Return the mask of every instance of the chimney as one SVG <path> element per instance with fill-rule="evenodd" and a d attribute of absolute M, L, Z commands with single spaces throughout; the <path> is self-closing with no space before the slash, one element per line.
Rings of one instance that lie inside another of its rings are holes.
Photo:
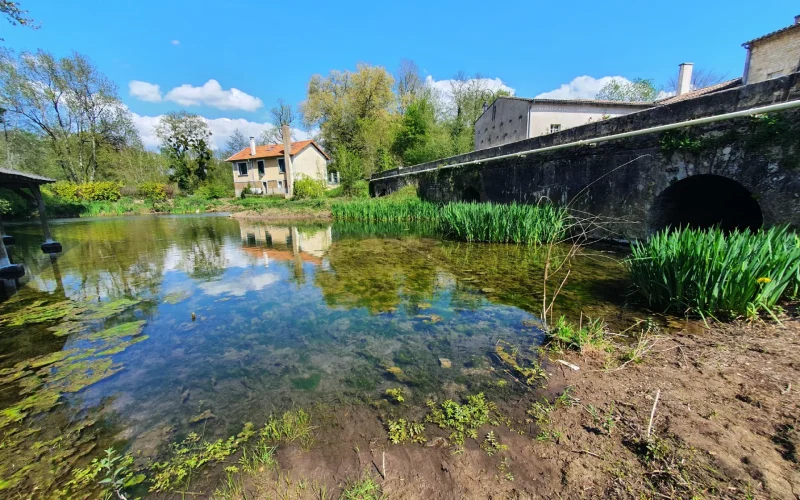
<path fill-rule="evenodd" d="M 693 63 L 683 63 L 679 65 L 679 73 L 676 91 L 676 95 L 679 96 L 691 91 L 691 79 L 692 75 Z"/>
<path fill-rule="evenodd" d="M 293 197 L 293 184 L 294 178 L 292 161 L 291 156 L 291 132 L 288 125 L 282 125 L 281 130 L 284 148 L 284 158 L 286 170 L 286 175 L 287 193 L 288 197 Z"/>
<path fill-rule="evenodd" d="M 256 154 L 256 147 L 255 138 L 251 136 L 249 139 L 250 139 L 250 154 L 251 156 L 255 156 Z"/>

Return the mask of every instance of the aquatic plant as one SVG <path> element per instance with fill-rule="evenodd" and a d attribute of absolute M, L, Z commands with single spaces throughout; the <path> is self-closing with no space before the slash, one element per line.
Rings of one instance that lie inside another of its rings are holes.
<path fill-rule="evenodd" d="M 113 448 L 105 449 L 105 457 L 93 459 L 87 467 L 76 469 L 73 473 L 73 478 L 67 485 L 68 489 L 74 492 L 86 491 L 96 486 L 100 488 L 104 500 L 115 498 L 126 500 L 125 490 L 141 483 L 147 478 L 144 474 L 136 473 L 133 467 L 134 459 L 130 454 L 121 455 Z"/>
<path fill-rule="evenodd" d="M 691 313 L 703 316 L 754 317 L 763 312 L 774 314 L 775 305 L 783 298 L 797 295 L 800 284 L 800 239 L 785 226 L 752 232 L 748 230 L 727 232 L 718 228 L 706 230 L 684 228 L 668 230 L 653 235 L 648 241 L 632 243 L 630 258 L 626 260 L 633 284 L 647 300 L 650 306 L 677 313 Z"/>
<path fill-rule="evenodd" d="M 477 429 L 485 424 L 490 423 L 490 417 L 492 412 L 496 411 L 496 405 L 491 402 L 487 402 L 483 393 L 468 396 L 466 404 L 459 404 L 451 400 L 447 400 L 438 405 L 433 401 L 428 401 L 427 406 L 431 409 L 425 421 L 433 423 L 444 429 L 451 430 L 450 439 L 458 445 L 463 445 L 467 437 L 478 440 Z"/>
<path fill-rule="evenodd" d="M 521 366 L 517 359 L 519 352 L 518 348 L 512 346 L 503 340 L 497 342 L 495 349 L 495 354 L 502 362 L 512 370 L 515 375 L 521 378 L 528 385 L 534 385 L 539 381 L 547 378 L 547 374 L 538 362 L 532 359 L 528 360 L 531 366 Z M 510 347 L 510 352 L 505 349 L 504 345 Z"/>
<path fill-rule="evenodd" d="M 437 220 L 440 209 L 438 205 L 414 198 L 404 198 L 400 199 L 357 199 L 345 201 L 338 201 L 331 203 L 331 213 L 336 220 L 356 220 L 374 222 L 389 222 L 412 221 Z"/>
<path fill-rule="evenodd" d="M 261 439 L 268 443 L 282 443 L 298 441 L 304 449 L 308 449 L 313 443 L 314 439 L 310 416 L 304 409 L 294 409 L 284 413 L 279 417 L 271 415 L 266 423 L 260 432 Z"/>
<path fill-rule="evenodd" d="M 154 474 L 150 492 L 166 492 L 190 486 L 192 474 L 206 465 L 222 462 L 229 456 L 233 454 L 255 434 L 254 425 L 248 422 L 240 433 L 225 440 L 219 439 L 212 442 L 204 441 L 197 433 L 190 433 L 182 442 L 170 444 L 170 455 L 165 461 L 155 462 L 149 467 Z"/>
<path fill-rule="evenodd" d="M 388 396 L 393 402 L 400 403 L 404 402 L 404 393 L 402 388 L 390 388 L 385 391 L 386 396 Z"/>
<path fill-rule="evenodd" d="M 456 239 L 473 242 L 513 243 L 535 245 L 560 241 L 565 237 L 569 220 L 568 211 L 549 203 L 543 203 L 535 205 L 523 204 L 463 203 L 450 203 L 442 207 L 439 213 L 440 226 L 443 233 Z"/>
<path fill-rule="evenodd" d="M 586 322 L 579 326 L 569 323 L 564 316 L 560 316 L 554 325 L 548 330 L 547 335 L 551 348 L 558 351 L 570 350 L 582 352 L 588 347 L 604 350 L 609 349 L 609 343 L 606 338 L 606 324 L 600 319 L 587 319 Z"/>
<path fill-rule="evenodd" d="M 423 443 L 427 441 L 424 435 L 424 424 L 415 422 L 410 422 L 405 419 L 400 419 L 396 420 L 389 420 L 387 423 L 389 440 L 394 444 L 400 444 L 408 442 Z"/>

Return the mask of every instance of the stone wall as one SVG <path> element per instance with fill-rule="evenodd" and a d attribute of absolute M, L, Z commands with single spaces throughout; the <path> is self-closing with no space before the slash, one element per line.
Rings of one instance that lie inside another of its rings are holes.
<path fill-rule="evenodd" d="M 658 211 L 681 204 L 687 207 L 704 201 L 695 195 L 690 199 L 680 199 L 682 190 L 677 190 L 677 198 L 664 201 L 664 191 L 682 180 L 701 175 L 716 176 L 705 179 L 728 179 L 745 188 L 758 203 L 765 224 L 789 223 L 800 228 L 800 112 L 797 108 L 765 117 L 746 117 L 662 133 L 651 134 L 548 152 L 497 160 L 492 157 L 655 126 L 791 100 L 800 100 L 800 74 L 793 75 L 652 109 L 567 130 L 562 132 L 483 150 L 405 169 L 396 169 L 373 176 L 369 186 L 373 196 L 387 194 L 408 183 L 417 185 L 422 198 L 438 201 L 469 199 L 476 194 L 481 201 L 535 203 L 544 198 L 568 205 L 577 213 L 591 214 L 612 222 L 608 227 L 616 238 L 640 238 L 657 229 L 666 216 Z M 742 205 L 733 198 L 717 197 L 726 185 L 706 184 L 709 198 L 718 201 L 723 213 Z M 438 167 L 475 160 L 487 161 L 462 167 L 442 169 Z M 414 175 L 396 176 L 408 172 Z"/>

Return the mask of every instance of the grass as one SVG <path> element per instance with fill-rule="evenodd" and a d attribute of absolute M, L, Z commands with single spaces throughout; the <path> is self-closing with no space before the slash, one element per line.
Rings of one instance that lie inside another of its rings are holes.
<path fill-rule="evenodd" d="M 569 350 L 583 352 L 588 348 L 593 348 L 605 350 L 610 346 L 606 337 L 606 326 L 601 319 L 588 320 L 583 324 L 577 326 L 568 322 L 564 316 L 561 316 L 547 333 L 550 345 L 554 350 L 559 351 Z"/>
<path fill-rule="evenodd" d="M 332 202 L 331 207 L 332 216 L 338 220 L 376 222 L 410 222 L 431 221 L 436 223 L 439 231 L 452 238 L 465 241 L 528 244 L 540 244 L 557 242 L 566 236 L 569 218 L 566 210 L 547 203 L 537 205 L 478 203 L 457 202 L 439 205 L 408 196 L 401 197 Z"/>
<path fill-rule="evenodd" d="M 697 314 L 701 316 L 754 317 L 764 312 L 774 315 L 775 306 L 781 299 L 796 296 L 800 282 L 800 239 L 784 225 L 754 232 L 747 230 L 727 233 L 719 229 L 704 230 L 688 229 L 670 230 L 656 234 L 647 241 L 633 243 L 631 255 L 627 262 L 633 284 L 647 300 L 650 306 L 668 312 Z"/>
<path fill-rule="evenodd" d="M 263 441 L 269 443 L 286 443 L 295 441 L 299 441 L 301 445 L 304 449 L 308 449 L 313 443 L 314 439 L 310 415 L 304 409 L 295 409 L 283 413 L 281 417 L 270 416 L 267 422 L 260 432 L 260 435 Z"/>
<path fill-rule="evenodd" d="M 373 477 L 365 473 L 362 477 L 347 482 L 341 495 L 339 500 L 379 500 L 384 498 L 381 487 Z"/>

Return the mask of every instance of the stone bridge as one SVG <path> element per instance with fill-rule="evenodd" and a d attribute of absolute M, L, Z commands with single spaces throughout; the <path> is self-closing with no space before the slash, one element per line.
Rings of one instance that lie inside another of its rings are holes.
<path fill-rule="evenodd" d="M 521 152 L 745 110 L 792 101 L 800 101 L 800 73 L 703 96 L 538 137 L 415 166 L 382 172 L 370 178 L 370 195 L 383 196 L 412 183 L 422 198 L 432 201 L 476 201 L 536 203 L 545 198 L 568 206 L 576 213 L 592 217 L 610 231 L 609 238 L 640 239 L 664 227 L 690 224 L 702 227 L 718 224 L 726 228 L 758 227 L 786 223 L 800 228 L 800 107 L 769 113 L 735 118 L 543 152 L 515 155 Z"/>

